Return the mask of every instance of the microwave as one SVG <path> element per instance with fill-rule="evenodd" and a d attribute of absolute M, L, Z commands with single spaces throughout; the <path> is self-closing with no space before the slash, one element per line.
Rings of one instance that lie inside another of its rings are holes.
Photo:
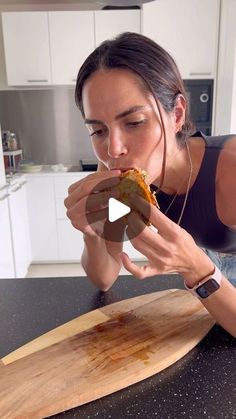
<path fill-rule="evenodd" d="M 212 135 L 212 118 L 213 100 L 213 96 L 214 80 L 210 79 L 202 79 L 194 80 L 183 80 L 185 87 L 190 106 L 190 113 L 191 119 L 195 126 L 196 130 L 200 130 L 206 135 Z"/>

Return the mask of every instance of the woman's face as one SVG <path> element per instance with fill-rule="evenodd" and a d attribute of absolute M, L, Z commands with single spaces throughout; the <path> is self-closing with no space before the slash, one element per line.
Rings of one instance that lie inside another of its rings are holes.
<path fill-rule="evenodd" d="M 163 154 L 163 134 L 160 122 L 160 117 L 155 100 L 152 95 L 147 93 L 138 79 L 132 72 L 124 69 L 115 69 L 109 70 L 103 69 L 94 73 L 86 82 L 83 88 L 82 96 L 85 118 L 85 122 L 88 128 L 92 141 L 94 150 L 97 157 L 109 170 L 114 169 L 121 169 L 138 168 L 145 169 L 149 175 L 149 182 L 151 183 L 159 178 L 161 173 Z M 168 114 L 161 108 L 162 115 L 168 141 L 167 155 L 171 153 L 171 149 L 176 146 L 175 136 L 176 130 L 176 124 L 174 113 Z"/>

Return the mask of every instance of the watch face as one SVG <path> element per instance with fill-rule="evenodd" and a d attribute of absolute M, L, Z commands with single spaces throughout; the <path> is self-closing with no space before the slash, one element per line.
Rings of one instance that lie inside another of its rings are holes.
<path fill-rule="evenodd" d="M 199 286 L 196 290 L 197 294 L 202 298 L 206 298 L 213 293 L 220 287 L 216 280 L 213 278 L 211 278 L 203 284 Z"/>

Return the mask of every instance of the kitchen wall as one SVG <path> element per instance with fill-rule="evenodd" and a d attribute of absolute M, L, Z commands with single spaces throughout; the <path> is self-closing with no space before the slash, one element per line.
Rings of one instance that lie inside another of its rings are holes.
<path fill-rule="evenodd" d="M 50 164 L 60 163 L 77 165 L 80 158 L 94 158 L 89 135 L 79 111 L 75 104 L 74 97 L 74 87 L 57 87 L 52 89 L 42 90 L 12 90 L 0 91 L 0 117 L 2 130 L 10 130 L 14 132 L 18 135 L 25 159 L 29 159 L 39 163 Z"/>

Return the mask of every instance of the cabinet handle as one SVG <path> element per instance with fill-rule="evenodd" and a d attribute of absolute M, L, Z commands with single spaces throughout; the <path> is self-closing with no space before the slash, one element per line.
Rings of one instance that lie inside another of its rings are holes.
<path fill-rule="evenodd" d="M 76 82 L 77 80 L 78 79 L 74 78 L 73 77 L 72 82 Z"/>
<path fill-rule="evenodd" d="M 8 188 L 8 185 L 4 185 L 4 186 L 0 188 L 0 192 L 1 191 Z"/>
<path fill-rule="evenodd" d="M 29 79 L 26 81 L 30 83 L 41 82 L 48 82 L 48 80 L 46 79 Z"/>
<path fill-rule="evenodd" d="M 20 183 L 20 187 L 25 186 L 23 185 L 27 184 L 27 181 L 22 181 L 24 182 Z"/>
<path fill-rule="evenodd" d="M 21 185 L 17 186 L 14 190 L 13 188 L 10 192 L 14 192 L 12 193 L 19 191 L 17 190 L 21 189 L 22 186 Z"/>
<path fill-rule="evenodd" d="M 203 76 L 201 75 L 208 76 L 209 76 L 213 73 L 209 72 L 190 72 L 189 74 L 192 76 L 200 76 L 198 75 Z"/>
<path fill-rule="evenodd" d="M 10 194 L 7 194 L 3 195 L 1 198 L 0 196 L 0 201 L 2 201 L 6 199 L 9 195 Z"/>

